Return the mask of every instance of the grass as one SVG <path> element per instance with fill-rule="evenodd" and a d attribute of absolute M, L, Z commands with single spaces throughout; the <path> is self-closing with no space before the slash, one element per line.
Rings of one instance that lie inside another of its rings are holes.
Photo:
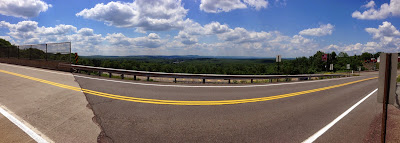
<path fill-rule="evenodd" d="M 396 81 L 399 82 L 400 82 L 400 75 L 398 76 Z"/>

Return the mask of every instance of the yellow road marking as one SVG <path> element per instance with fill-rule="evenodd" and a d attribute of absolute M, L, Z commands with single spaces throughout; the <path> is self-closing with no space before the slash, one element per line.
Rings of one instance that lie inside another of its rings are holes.
<path fill-rule="evenodd" d="M 0 72 L 20 77 L 32 80 L 51 85 L 66 89 L 77 91 L 81 91 L 88 94 L 109 98 L 114 99 L 128 101 L 143 103 L 157 104 L 178 105 L 220 105 L 235 104 L 248 103 L 264 101 L 272 100 L 290 97 L 300 95 L 321 91 L 331 89 L 348 85 L 360 82 L 375 79 L 378 77 L 375 77 L 354 81 L 336 85 L 326 87 L 291 93 L 285 94 L 272 96 L 256 98 L 245 99 L 231 100 L 206 101 L 188 101 L 168 100 L 152 99 L 132 97 L 126 96 L 117 95 L 101 92 L 81 88 L 62 84 L 45 80 L 24 75 L 16 73 L 0 70 Z"/>

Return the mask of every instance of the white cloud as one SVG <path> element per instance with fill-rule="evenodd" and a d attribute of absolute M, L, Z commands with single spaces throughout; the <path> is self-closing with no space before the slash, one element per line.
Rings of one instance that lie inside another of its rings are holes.
<path fill-rule="evenodd" d="M 303 30 L 298 33 L 301 35 L 318 36 L 320 36 L 331 35 L 333 30 L 334 30 L 334 26 L 330 24 L 325 24 L 327 25 L 322 25 L 318 28 L 312 28 Z"/>
<path fill-rule="evenodd" d="M 376 39 L 378 39 L 376 38 L 389 37 L 400 36 L 400 32 L 389 22 L 386 21 L 382 23 L 383 24 L 378 26 L 380 27 L 376 28 L 367 28 L 364 30 L 374 36 L 372 37 Z"/>
<path fill-rule="evenodd" d="M 396 52 L 396 53 L 400 51 L 400 32 L 389 22 L 384 21 L 378 28 L 368 28 L 364 29 L 370 34 L 371 34 L 374 41 L 370 41 L 364 44 L 360 43 L 344 45 L 340 46 L 336 45 L 330 45 L 324 48 L 327 51 L 334 51 L 339 52 L 343 51 L 348 53 L 349 55 L 360 54 L 364 52 L 376 53 L 377 52 Z"/>
<path fill-rule="evenodd" d="M 0 14 L 8 16 L 18 17 L 25 18 L 37 17 L 38 16 L 40 12 L 45 12 L 50 7 L 52 7 L 52 5 L 40 0 L 4 0 L 0 1 Z"/>
<path fill-rule="evenodd" d="M 371 1 L 365 5 L 361 6 L 369 9 L 363 12 L 357 11 L 353 12 L 352 15 L 353 18 L 362 19 L 373 20 L 380 19 L 384 19 L 390 16 L 390 15 L 395 16 L 400 16 L 400 0 L 391 0 L 389 4 L 387 3 L 382 4 L 379 9 L 375 9 L 375 2 L 373 1 Z"/>
<path fill-rule="evenodd" d="M 107 25 L 119 27 L 136 28 L 138 32 L 153 31 L 161 31 L 175 29 L 181 29 L 185 23 L 184 19 L 186 15 L 188 10 L 184 9 L 183 5 L 181 4 L 181 0 L 161 0 L 163 1 L 155 0 L 137 0 L 131 3 L 117 2 L 110 2 L 106 4 L 101 3 L 90 9 L 85 9 L 75 15 L 77 16 L 81 16 L 88 19 L 92 19 L 105 22 Z"/>
<path fill-rule="evenodd" d="M 206 12 L 211 13 L 228 12 L 235 9 L 242 9 L 247 8 L 247 6 L 239 0 L 201 0 L 200 9 Z"/>
<path fill-rule="evenodd" d="M 400 42 L 399 37 L 400 39 L 400 32 L 389 22 L 385 21 L 377 28 L 366 28 L 365 31 L 372 35 L 374 39 L 379 39 L 383 45 L 395 45 Z"/>
<path fill-rule="evenodd" d="M 77 30 L 77 28 L 71 25 L 67 25 L 61 24 L 54 27 L 39 27 L 37 22 L 33 21 L 21 21 L 16 24 L 12 24 L 4 21 L 0 21 L 0 28 L 7 28 L 9 31 L 8 36 L 13 44 L 19 45 L 28 44 L 50 43 L 59 42 L 66 42 L 71 41 L 74 52 L 78 52 L 85 55 L 96 52 L 98 46 L 102 43 L 104 39 L 101 34 L 94 34 L 92 29 L 88 28 L 84 28 Z"/>
<path fill-rule="evenodd" d="M 151 33 L 147 36 L 143 37 L 137 37 L 133 38 L 127 37 L 121 33 L 115 33 L 111 34 L 106 34 L 108 35 L 104 38 L 113 45 L 123 46 L 127 46 L 128 47 L 132 46 L 132 48 L 157 48 L 161 46 L 164 42 L 164 41 L 160 39 L 159 35 L 158 35 L 155 33 Z"/>
<path fill-rule="evenodd" d="M 213 13 L 228 12 L 232 10 L 239 9 L 243 9 L 247 8 L 247 5 L 256 9 L 256 10 L 260 10 L 262 8 L 267 8 L 268 4 L 269 4 L 268 1 L 264 0 L 242 0 L 244 1 L 238 0 L 201 0 L 200 9 L 201 10 L 202 10 L 209 13 Z"/>
<path fill-rule="evenodd" d="M 245 0 L 243 1 L 249 5 L 249 6 L 253 7 L 257 10 L 260 10 L 262 8 L 267 8 L 268 4 L 268 1 L 264 0 Z"/>
<path fill-rule="evenodd" d="M 218 22 L 212 22 L 208 24 L 207 23 L 204 27 L 206 35 L 207 34 L 221 34 L 227 32 L 229 32 L 230 29 L 228 25 L 224 24 L 222 25 Z"/>
<path fill-rule="evenodd" d="M 372 0 L 371 1 L 367 3 L 368 4 L 361 6 L 367 8 L 371 8 L 375 7 L 375 2 Z"/>

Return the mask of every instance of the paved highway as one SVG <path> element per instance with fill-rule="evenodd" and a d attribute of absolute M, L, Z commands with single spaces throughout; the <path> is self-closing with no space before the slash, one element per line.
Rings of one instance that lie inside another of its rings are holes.
<path fill-rule="evenodd" d="M 218 105 L 200 105 L 196 106 L 184 105 L 161 105 L 149 103 L 140 103 L 106 98 L 90 94 L 86 94 L 90 103 L 106 134 L 115 142 L 246 142 L 302 142 L 324 127 L 349 108 L 377 88 L 377 79 L 368 80 L 330 89 L 284 98 L 238 104 Z M 349 78 L 327 80 L 270 86 L 240 87 L 236 86 L 220 87 L 194 87 L 146 85 L 124 83 L 86 78 L 83 74 L 75 77 L 82 88 L 118 95 L 151 99 L 186 101 L 209 101 L 232 100 L 261 98 L 322 88 L 370 78 L 377 75 L 372 75 Z M 325 134 L 316 140 L 323 142 L 362 142 L 368 133 L 370 124 L 379 112 L 379 107 L 375 102 L 375 93 L 355 110 Z"/>
<path fill-rule="evenodd" d="M 315 142 L 364 142 L 370 138 L 371 126 L 376 120 L 380 113 L 380 107 L 376 102 L 376 93 L 377 83 L 376 74 L 337 79 L 258 85 L 253 84 L 241 85 L 223 85 L 215 86 L 211 84 L 203 85 L 185 85 L 151 82 L 139 82 L 95 77 L 78 74 L 73 75 L 80 86 L 65 83 L 61 80 L 44 79 L 30 75 L 2 70 L 0 75 L 26 80 L 32 80 L 38 84 L 60 88 L 76 92 L 84 92 L 90 105 L 103 132 L 100 140 L 118 142 L 302 142 L 314 136 Z M 316 136 L 314 135 L 322 130 L 323 134 Z M 348 114 L 339 118 L 346 110 Z M 329 128 L 323 128 L 330 124 L 335 123 Z M 48 76 L 54 74 L 49 72 Z M 24 68 L 28 72 L 30 69 Z"/>

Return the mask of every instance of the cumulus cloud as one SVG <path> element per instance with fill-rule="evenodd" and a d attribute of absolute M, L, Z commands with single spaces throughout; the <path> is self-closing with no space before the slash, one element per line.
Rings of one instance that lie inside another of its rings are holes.
<path fill-rule="evenodd" d="M 151 33 L 147 36 L 143 37 L 137 37 L 133 38 L 127 37 L 123 34 L 121 33 L 115 33 L 111 34 L 106 34 L 108 35 L 104 38 L 113 45 L 124 46 L 132 46 L 136 48 L 157 48 L 161 46 L 164 42 L 164 41 L 160 39 L 159 35 L 158 35 L 155 33 Z"/>
<path fill-rule="evenodd" d="M 325 24 L 327 25 L 322 25 L 318 28 L 312 28 L 303 30 L 298 33 L 301 35 L 316 36 L 320 36 L 331 35 L 333 30 L 334 30 L 334 26 L 330 24 Z"/>
<path fill-rule="evenodd" d="M 364 44 L 363 43 L 359 43 L 339 46 L 340 45 L 330 45 L 324 48 L 325 50 L 330 51 L 334 51 L 339 52 L 343 51 L 346 52 L 351 55 L 356 54 L 360 54 L 364 52 L 368 52 L 372 53 L 379 52 L 398 52 L 400 49 L 400 34 L 399 30 L 390 23 L 385 21 L 377 28 L 366 28 L 365 31 L 369 33 L 374 41 L 370 41 Z"/>
<path fill-rule="evenodd" d="M 45 26 L 40 27 L 36 21 L 23 21 L 13 24 L 4 21 L 0 21 L 0 28 L 6 28 L 9 30 L 8 37 L 14 45 L 15 44 L 19 45 L 26 44 L 36 44 L 45 43 L 64 42 L 71 41 L 74 52 L 79 52 L 84 54 L 88 54 L 92 53 L 96 51 L 96 47 L 102 43 L 104 39 L 101 34 L 94 34 L 93 29 L 87 28 L 82 28 L 78 30 L 75 26 L 69 25 L 60 24 L 53 27 L 43 27 Z"/>
<path fill-rule="evenodd" d="M 365 31 L 372 35 L 374 39 L 379 39 L 383 45 L 390 45 L 395 46 L 400 45 L 400 32 L 389 22 L 385 21 L 377 28 L 366 28 Z"/>
<path fill-rule="evenodd" d="M 3 0 L 1 1 L 0 2 L 0 14 L 8 16 L 18 17 L 23 18 L 27 18 L 36 17 L 38 16 L 40 12 L 45 12 L 50 7 L 52 7 L 52 5 L 40 0 Z"/>
<path fill-rule="evenodd" d="M 201 0 L 200 9 L 206 12 L 211 13 L 228 12 L 232 10 L 239 9 L 243 9 L 247 8 L 247 5 L 251 7 L 253 7 L 257 10 L 259 10 L 262 8 L 267 8 L 268 4 L 268 1 L 264 0 L 242 0 L 244 1 L 238 0 Z"/>
<path fill-rule="evenodd" d="M 268 4 L 268 1 L 264 0 L 244 0 L 243 2 L 248 4 L 249 6 L 253 7 L 257 10 L 260 10 L 262 8 L 267 8 Z"/>
<path fill-rule="evenodd" d="M 364 5 L 360 7 L 370 8 L 364 11 L 365 12 L 356 11 L 352 13 L 352 17 L 354 18 L 367 20 L 371 20 L 384 19 L 392 15 L 393 16 L 400 16 L 400 0 L 391 0 L 389 4 L 387 3 L 382 4 L 379 9 L 375 9 L 375 2 L 373 1 L 371 1 L 365 5 Z"/>
<path fill-rule="evenodd" d="M 131 3 L 119 2 L 110 2 L 106 4 L 102 3 L 98 4 L 94 7 L 89 9 L 85 9 L 76 14 L 76 16 L 80 16 L 84 18 L 105 22 L 107 25 L 119 27 L 133 28 L 137 28 L 137 32 L 154 31 L 162 31 L 174 29 L 181 29 L 186 21 L 184 19 L 188 11 L 189 10 L 184 9 L 183 5 L 181 4 L 181 0 L 137 0 Z"/>
<path fill-rule="evenodd" d="M 206 35 L 207 34 L 221 34 L 227 32 L 231 31 L 230 30 L 229 26 L 225 24 L 221 24 L 218 22 L 212 22 L 208 24 L 207 23 L 204 27 Z"/>

